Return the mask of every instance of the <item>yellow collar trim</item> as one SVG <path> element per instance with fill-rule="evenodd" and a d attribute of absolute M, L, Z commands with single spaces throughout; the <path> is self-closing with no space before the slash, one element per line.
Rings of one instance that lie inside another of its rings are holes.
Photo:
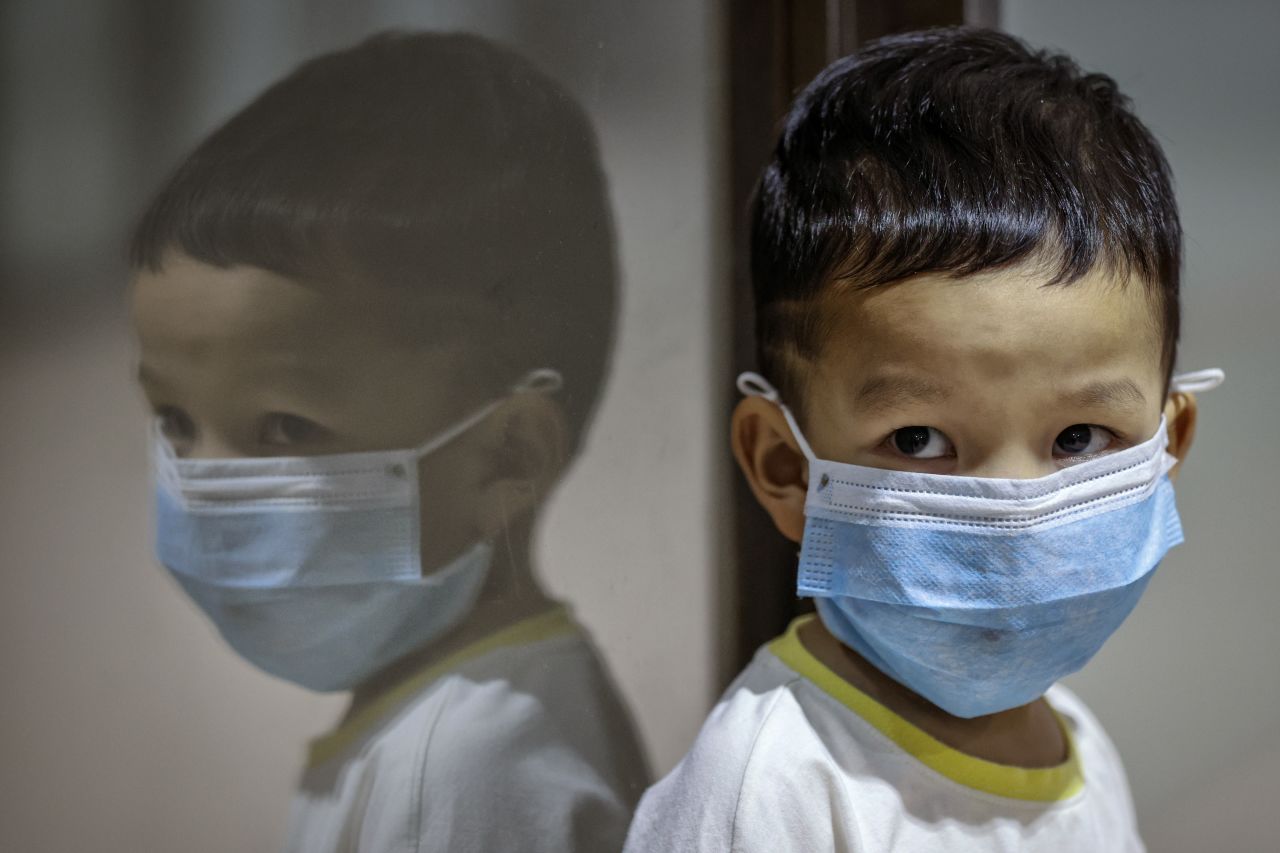
<path fill-rule="evenodd" d="M 784 663 L 847 707 L 908 753 L 936 772 L 962 785 L 991 794 L 1015 799 L 1039 802 L 1052 802 L 1070 799 L 1083 789 L 1084 781 L 1076 744 L 1070 727 L 1057 711 L 1052 709 L 1066 735 L 1069 756 L 1062 764 L 1045 768 L 1024 768 L 1001 764 L 971 756 L 943 743 L 844 680 L 809 652 L 800 641 L 797 629 L 815 617 L 810 613 L 793 620 L 785 633 L 768 644 L 768 649 Z"/>
<path fill-rule="evenodd" d="M 310 741 L 306 767 L 313 767 L 334 757 L 378 721 L 439 677 L 463 664 L 501 648 L 531 644 L 560 635 L 577 633 L 579 628 L 572 618 L 567 607 L 563 605 L 517 622 L 478 640 L 433 663 L 402 681 L 331 732 Z"/>

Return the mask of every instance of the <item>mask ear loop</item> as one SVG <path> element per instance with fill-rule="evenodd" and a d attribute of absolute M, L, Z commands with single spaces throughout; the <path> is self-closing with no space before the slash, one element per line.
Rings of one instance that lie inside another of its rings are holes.
<path fill-rule="evenodd" d="M 531 371 L 512 387 L 512 391 L 516 393 L 523 392 L 529 392 L 552 393 L 559 390 L 563 387 L 563 377 L 557 370 L 550 368 L 539 368 Z"/>
<path fill-rule="evenodd" d="M 1170 381 L 1170 391 L 1198 393 L 1214 389 L 1223 383 L 1225 379 L 1225 372 L 1217 367 L 1198 371 L 1181 373 L 1173 376 Z"/>
<path fill-rule="evenodd" d="M 512 393 L 553 393 L 563 388 L 563 376 L 553 368 L 539 368 L 531 371 L 512 387 Z M 500 494 L 498 499 L 502 518 L 502 534 L 503 544 L 506 550 L 509 564 L 515 566 L 517 562 L 516 551 L 512 544 L 510 532 L 510 523 L 504 498 Z M 518 594 L 525 590 L 523 581 L 532 577 L 527 571 L 515 571 L 514 592 Z"/>
<path fill-rule="evenodd" d="M 771 383 L 760 374 L 747 370 L 738 376 L 736 384 L 739 391 L 746 396 L 760 397 L 778 406 L 782 412 L 794 437 L 802 452 L 811 463 L 816 463 L 818 459 L 812 450 L 789 407 L 782 402 L 778 392 Z"/>
<path fill-rule="evenodd" d="M 490 402 L 436 436 L 419 446 L 413 451 L 415 456 L 422 457 L 448 444 L 489 416 L 493 411 L 505 401 L 505 397 Z M 510 387 L 508 396 L 519 393 L 553 393 L 563 387 L 563 376 L 557 371 L 550 368 L 539 368 L 531 371 Z"/>

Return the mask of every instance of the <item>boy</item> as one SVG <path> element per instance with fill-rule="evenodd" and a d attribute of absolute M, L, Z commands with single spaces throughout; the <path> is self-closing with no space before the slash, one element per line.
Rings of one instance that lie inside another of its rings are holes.
<path fill-rule="evenodd" d="M 1215 385 L 1217 371 L 1170 381 L 1178 332 L 1180 230 L 1166 162 L 1109 78 L 1082 74 L 1068 58 L 1035 52 L 1004 34 L 960 27 L 885 38 L 825 69 L 794 104 L 755 198 L 752 254 L 760 375 L 744 374 L 730 433 L 734 454 L 755 495 L 783 534 L 801 545 L 798 590 L 818 607 L 762 650 L 726 692 L 683 761 L 641 801 L 627 851 L 1141 851 L 1121 762 L 1094 717 L 1057 679 L 1082 667 L 1130 611 L 1164 552 L 1182 539 L 1167 474 L 1189 451 L 1197 408 L 1189 389 Z"/>
<path fill-rule="evenodd" d="M 581 440 L 607 367 L 615 302 L 616 277 L 609 209 L 592 130 L 579 108 L 556 84 L 508 50 L 467 35 L 392 34 L 304 63 L 207 138 L 164 186 L 137 228 L 133 246 L 132 307 L 141 347 L 139 376 L 154 412 L 158 556 L 234 649 L 259 668 L 314 690 L 351 690 L 351 709 L 335 732 L 313 743 L 292 812 L 288 849 L 302 851 L 618 850 L 647 773 L 631 722 L 588 638 L 536 582 L 530 551 L 537 510 Z"/>

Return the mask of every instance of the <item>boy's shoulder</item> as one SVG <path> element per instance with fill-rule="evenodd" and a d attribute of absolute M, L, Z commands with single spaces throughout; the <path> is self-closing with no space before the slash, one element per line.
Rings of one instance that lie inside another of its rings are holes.
<path fill-rule="evenodd" d="M 815 810 L 831 811 L 823 801 L 842 796 L 842 786 L 834 762 L 818 731 L 806 722 L 806 710 L 796 692 L 801 679 L 765 647 L 726 690 L 709 715 L 690 750 L 671 773 L 646 792 L 628 837 L 627 851 L 687 850 L 692 851 L 735 851 L 748 838 L 751 850 L 798 851 L 840 849 L 838 837 L 856 829 L 827 820 L 815 819 Z"/>
<path fill-rule="evenodd" d="M 433 668 L 408 696 L 356 734 L 343 727 L 312 745 L 312 756 L 294 800 L 291 849 L 323 852 L 352 825 L 361 827 L 361 849 L 393 849 L 396 838 L 421 838 L 425 849 L 447 849 L 460 838 L 481 845 L 475 849 L 545 849 L 578 849 L 565 844 L 610 844 L 616 848 L 624 833 L 635 798 L 646 782 L 642 754 L 628 720 L 610 719 L 613 709 L 622 707 L 587 637 L 576 627 L 545 632 L 521 644 L 499 645 L 440 670 Z M 565 833 L 584 836 L 576 842 Z"/>
<path fill-rule="evenodd" d="M 1042 771 L 1003 767 L 967 757 L 934 741 L 910 742 L 911 727 L 896 730 L 850 706 L 794 656 L 785 636 L 761 649 L 712 710 L 690 751 L 671 773 L 646 793 L 628 838 L 627 853 L 675 849 L 697 851 L 881 850 L 905 841 L 946 849 L 1001 849 L 1068 850 L 1084 833 L 1116 841 L 1104 850 L 1141 851 L 1123 770 L 1114 748 L 1084 703 L 1067 689 L 1056 685 L 1047 697 L 1069 727 L 1077 749 L 1076 762 Z M 966 827 L 982 826 L 979 846 L 964 847 L 976 840 L 948 837 Z"/>
<path fill-rule="evenodd" d="M 1093 792 L 1105 792 L 1119 819 L 1135 820 L 1131 792 L 1121 756 L 1099 720 L 1079 696 L 1063 684 L 1057 683 L 1051 687 L 1044 697 L 1065 722 L 1070 731 L 1086 783 Z"/>

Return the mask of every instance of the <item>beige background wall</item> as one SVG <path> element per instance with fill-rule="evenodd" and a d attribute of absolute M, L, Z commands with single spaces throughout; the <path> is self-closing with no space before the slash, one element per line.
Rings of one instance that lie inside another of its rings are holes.
<path fill-rule="evenodd" d="M 1 204 L 6 242 L 0 304 L 0 632 L 0 850 L 49 853 L 72 851 L 266 851 L 277 849 L 305 738 L 328 728 L 343 704 L 270 679 L 236 659 L 151 559 L 142 405 L 130 382 L 132 349 L 123 314 L 121 240 L 145 194 L 196 138 L 304 57 L 392 25 L 474 30 L 512 43 L 571 87 L 595 118 L 615 204 L 623 272 L 623 307 L 612 380 L 585 454 L 549 508 L 538 549 L 547 583 L 570 599 L 613 665 L 658 770 L 666 770 L 689 744 L 714 694 L 716 503 L 722 458 L 713 402 L 722 399 L 717 289 L 724 278 L 721 37 L 715 4 L 551 2 L 191 2 L 180 4 L 53 3 L 22 0 L 4 11 L 4 136 Z M 180 70 L 181 80 L 158 79 L 156 69 Z"/>
<path fill-rule="evenodd" d="M 1151 849 L 1165 853 L 1275 850 L 1274 817 L 1280 801 L 1276 770 L 1280 763 L 1280 622 L 1275 615 L 1280 589 L 1274 538 L 1280 506 L 1274 485 L 1280 469 L 1280 444 L 1269 435 L 1280 417 L 1280 293 L 1275 252 L 1280 220 L 1280 93 L 1279 6 L 1258 0 L 1204 3 L 1187 0 L 1078 0 L 1003 0 L 1003 25 L 1015 34 L 1069 51 L 1084 65 L 1112 74 L 1161 141 L 1174 169 L 1187 242 L 1181 368 L 1224 367 L 1228 383 L 1201 398 L 1201 420 L 1195 448 L 1176 486 L 1188 542 L 1169 555 L 1133 616 L 1086 670 L 1070 682 L 1092 706 L 1117 744 L 1129 771 L 1139 815 Z"/>

